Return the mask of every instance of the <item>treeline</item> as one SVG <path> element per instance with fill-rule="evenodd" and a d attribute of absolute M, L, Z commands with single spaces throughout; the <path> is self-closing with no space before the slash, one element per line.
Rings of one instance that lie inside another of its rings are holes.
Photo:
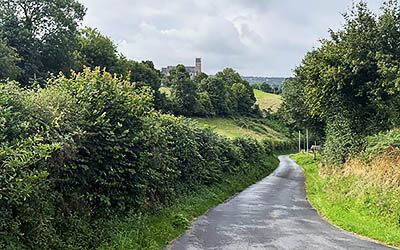
<path fill-rule="evenodd" d="M 164 79 L 151 61 L 135 62 L 118 53 L 117 48 L 113 41 L 93 28 L 78 28 L 85 14 L 85 6 L 74 0 L 70 0 L 51 2 L 38 0 L 30 2 L 18 0 L 0 1 L 0 75 L 0 79 L 17 80 L 22 86 L 45 85 L 48 76 L 61 72 L 65 75 L 70 75 L 71 71 L 81 72 L 86 67 L 92 68 L 99 67 L 105 68 L 109 72 L 123 77 L 143 86 L 150 86 L 154 93 L 155 108 L 170 113 L 188 116 L 222 116 L 259 114 L 259 108 L 254 105 L 256 101 L 252 88 L 249 83 L 241 79 L 240 75 L 232 69 L 226 69 L 213 77 L 209 77 L 204 73 L 192 79 L 181 64 Z M 162 82 L 172 88 L 172 94 L 169 99 L 159 91 Z"/>
<path fill-rule="evenodd" d="M 61 72 L 65 75 L 70 75 L 71 71 L 81 72 L 84 67 L 94 68 L 99 67 L 106 68 L 107 72 L 123 76 L 133 82 L 151 87 L 156 95 L 155 101 L 157 105 L 161 102 L 158 90 L 161 83 L 160 74 L 155 68 L 151 61 L 135 62 L 118 53 L 117 48 L 113 41 L 95 29 L 87 27 L 79 30 L 79 27 L 86 11 L 85 7 L 79 2 L 75 0 L 51 1 L 44 1 L 38 0 L 32 1 L 12 0 L 10 1 L 0 1 L 0 79 L 16 80 L 21 86 L 33 86 L 39 84 L 44 86 L 48 77 L 53 74 L 57 75 Z"/>
<path fill-rule="evenodd" d="M 257 89 L 267 93 L 277 94 L 281 94 L 281 88 L 277 86 L 272 85 L 266 82 L 261 82 L 263 83 L 256 83 L 251 86 L 255 89 Z"/>
<path fill-rule="evenodd" d="M 259 115 L 259 107 L 255 105 L 256 99 L 254 95 L 253 89 L 248 82 L 244 81 L 239 74 L 232 69 L 227 68 L 212 77 L 208 76 L 204 73 L 192 79 L 186 71 L 184 65 L 178 65 L 165 79 L 164 85 L 171 88 L 171 94 L 167 101 L 166 109 L 172 111 L 173 113 L 188 116 L 203 116 L 207 117 L 218 116 L 247 115 Z"/>
<path fill-rule="evenodd" d="M 299 129 L 309 128 L 313 133 L 325 139 L 324 156 L 326 161 L 333 164 L 342 164 L 347 157 L 360 151 L 365 147 L 365 137 L 379 132 L 388 130 L 399 126 L 400 108 L 399 82 L 400 78 L 400 9 L 397 1 L 387 1 L 383 6 L 379 15 L 373 14 L 368 8 L 366 2 L 358 2 L 344 17 L 346 21 L 340 30 L 330 32 L 330 38 L 323 40 L 321 46 L 308 53 L 299 67 L 296 68 L 294 77 L 286 81 L 283 93 L 284 102 L 283 107 L 283 115 L 290 126 Z"/>

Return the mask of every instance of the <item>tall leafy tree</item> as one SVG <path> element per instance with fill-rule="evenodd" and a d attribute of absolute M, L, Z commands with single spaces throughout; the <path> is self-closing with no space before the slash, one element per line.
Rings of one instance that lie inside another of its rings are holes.
<path fill-rule="evenodd" d="M 355 5 L 349 13 L 344 15 L 345 23 L 339 31 L 330 31 L 330 38 L 323 41 L 320 47 L 308 53 L 299 67 L 296 68 L 294 82 L 290 84 L 300 92 L 299 97 L 303 98 L 300 107 L 305 110 L 298 110 L 294 105 L 299 102 L 293 101 L 293 95 L 286 90 L 284 95 L 286 108 L 290 110 L 301 111 L 299 118 L 304 117 L 310 117 L 321 121 L 327 125 L 327 154 L 331 154 L 328 158 L 336 163 L 343 161 L 350 152 L 346 138 L 352 138 L 351 145 L 362 146 L 362 139 L 367 135 L 398 126 L 400 122 L 400 69 L 399 53 L 400 35 L 400 9 L 397 1 L 387 1 L 382 10 L 382 14 L 378 16 L 372 13 L 365 2 L 361 1 Z M 333 156 L 337 154 L 338 147 L 343 147 L 338 150 L 345 152 L 335 161 Z M 340 145 L 332 143 L 333 138 L 344 143 Z"/>
<path fill-rule="evenodd" d="M 172 89 L 172 99 L 176 106 L 176 112 L 180 114 L 190 116 L 197 113 L 198 107 L 198 99 L 197 88 L 194 82 L 190 78 L 189 74 L 186 71 L 185 67 L 182 65 L 178 65 L 175 69 L 170 72 L 170 81 Z"/>
<path fill-rule="evenodd" d="M 21 72 L 21 70 L 17 65 L 20 59 L 14 50 L 6 45 L 6 44 L 0 41 L 0 80 L 5 79 L 9 79 L 14 80 Z"/>
<path fill-rule="evenodd" d="M 89 28 L 83 28 L 79 33 L 78 40 L 77 55 L 77 64 L 76 69 L 80 71 L 83 66 L 94 68 L 97 67 L 105 68 L 109 71 L 113 73 L 116 71 L 119 63 L 119 56 L 117 51 L 117 47 L 111 39 L 101 34 L 97 29 Z"/>
<path fill-rule="evenodd" d="M 252 108 L 256 101 L 253 89 L 248 82 L 243 80 L 238 72 L 230 68 L 225 68 L 222 72 L 218 72 L 215 77 L 217 79 L 223 82 L 225 86 L 227 93 L 227 98 L 226 100 L 228 108 L 230 114 L 238 113 L 245 114 L 249 114 Z"/>
<path fill-rule="evenodd" d="M 230 114 L 230 111 L 228 105 L 228 100 L 229 96 L 227 90 L 227 89 L 224 83 L 220 78 L 213 77 L 209 77 L 202 80 L 199 86 L 200 91 L 208 93 L 208 98 L 209 98 L 214 109 L 217 115 L 221 116 L 225 116 Z"/>
<path fill-rule="evenodd" d="M 85 8 L 81 3 L 76 0 L 56 0 L 52 1 L 44 0 L 0 0 L 0 34 L 7 42 L 9 46 L 15 48 L 22 60 L 17 65 L 22 69 L 22 73 L 18 79 L 23 83 L 27 84 L 31 78 L 42 79 L 50 72 L 57 73 L 60 71 L 68 71 L 71 67 L 73 63 L 73 52 L 77 43 L 77 29 L 85 13 Z"/>

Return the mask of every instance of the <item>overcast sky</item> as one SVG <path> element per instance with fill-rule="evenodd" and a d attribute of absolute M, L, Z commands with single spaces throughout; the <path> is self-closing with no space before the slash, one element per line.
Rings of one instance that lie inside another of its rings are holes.
<path fill-rule="evenodd" d="M 305 53 L 314 47 L 318 46 L 318 40 L 327 37 L 329 28 L 338 29 L 344 21 L 341 14 L 351 6 L 352 0 L 168 0 L 80 0 L 88 9 L 83 25 L 97 28 L 104 34 L 110 37 L 118 46 L 119 51 L 131 59 L 138 60 L 152 60 L 157 67 L 182 63 L 186 65 L 194 65 L 195 57 L 201 57 L 203 61 L 203 71 L 211 75 L 226 67 L 232 67 L 243 75 L 266 76 L 290 76 L 294 67 L 299 64 Z M 368 0 L 371 9 L 378 10 L 382 0 Z"/>

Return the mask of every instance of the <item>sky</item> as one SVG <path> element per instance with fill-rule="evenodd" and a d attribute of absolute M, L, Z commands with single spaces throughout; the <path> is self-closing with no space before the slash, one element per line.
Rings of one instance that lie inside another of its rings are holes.
<path fill-rule="evenodd" d="M 140 0 L 80 0 L 87 8 L 87 14 L 82 25 L 97 28 L 100 32 L 109 37 L 117 44 L 119 51 L 129 58 L 137 61 L 150 60 L 159 68 L 169 65 L 185 64 L 189 66 L 193 65 L 196 57 L 202 57 L 203 71 L 209 74 L 214 74 L 226 67 L 235 68 L 241 75 L 250 76 L 287 77 L 292 75 L 293 70 L 301 61 L 307 51 L 319 46 L 319 40 L 328 37 L 328 29 L 339 29 L 343 23 L 343 18 L 341 14 L 349 10 L 352 5 L 352 0 Z M 376 12 L 382 4 L 382 0 L 368 0 L 369 7 Z"/>

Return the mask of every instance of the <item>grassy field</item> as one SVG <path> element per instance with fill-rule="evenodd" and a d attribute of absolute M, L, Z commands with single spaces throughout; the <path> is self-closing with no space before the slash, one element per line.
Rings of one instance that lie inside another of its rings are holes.
<path fill-rule="evenodd" d="M 282 99 L 281 96 L 274 94 L 267 93 L 260 90 L 255 89 L 254 92 L 255 96 L 257 100 L 256 104 L 257 103 L 261 109 L 266 109 L 264 110 L 270 109 L 273 111 L 277 111 L 282 103 Z"/>
<path fill-rule="evenodd" d="M 260 167 L 253 171 L 237 176 L 231 176 L 223 180 L 220 184 L 205 188 L 201 188 L 190 195 L 182 197 L 171 206 L 158 211 L 152 214 L 135 215 L 129 216 L 123 220 L 114 220 L 112 225 L 107 228 L 113 228 L 113 233 L 109 242 L 102 245 L 99 249 L 102 250 L 132 250 L 130 249 L 145 250 L 162 249 L 170 242 L 183 233 L 195 218 L 203 214 L 209 209 L 224 201 L 236 193 L 241 191 L 264 177 L 273 171 L 278 165 L 278 160 L 276 156 L 268 156 L 264 161 L 264 166 Z"/>
<path fill-rule="evenodd" d="M 275 140 L 281 140 L 286 138 L 282 133 L 278 132 L 267 125 L 257 121 L 246 118 L 196 118 L 194 119 L 201 127 L 210 128 L 216 132 L 221 135 L 232 139 L 245 136 L 252 137 L 258 140 L 269 138 Z"/>
<path fill-rule="evenodd" d="M 307 185 L 307 190 L 308 198 L 312 205 L 317 209 L 320 214 L 334 224 L 344 229 L 385 243 L 393 246 L 400 247 L 400 212 L 390 213 L 391 203 L 398 204 L 399 193 L 388 193 L 379 185 L 369 184 L 370 187 L 366 187 L 362 180 L 353 176 L 344 176 L 336 171 L 329 171 L 320 169 L 318 160 L 313 160 L 312 156 L 304 154 L 296 154 L 291 157 L 305 170 Z M 387 210 L 387 214 L 374 212 L 377 211 L 384 211 Z M 392 215 L 397 213 L 397 217 Z"/>

